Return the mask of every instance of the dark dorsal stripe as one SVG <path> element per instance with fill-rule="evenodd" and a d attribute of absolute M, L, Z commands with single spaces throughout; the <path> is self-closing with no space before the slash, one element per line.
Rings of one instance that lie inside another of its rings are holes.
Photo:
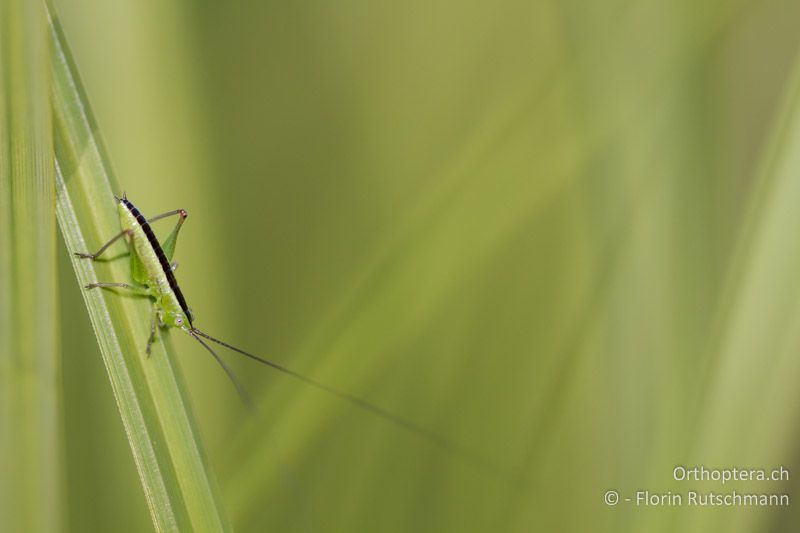
<path fill-rule="evenodd" d="M 159 242 L 155 236 L 149 224 L 139 210 L 129 202 L 126 198 L 122 198 L 121 201 L 134 217 L 140 225 L 150 244 L 157 256 L 163 272 L 167 279 L 170 287 L 176 296 L 182 310 L 186 316 L 189 322 L 189 326 L 193 328 L 191 316 L 185 299 L 178 285 L 171 267 Z"/>

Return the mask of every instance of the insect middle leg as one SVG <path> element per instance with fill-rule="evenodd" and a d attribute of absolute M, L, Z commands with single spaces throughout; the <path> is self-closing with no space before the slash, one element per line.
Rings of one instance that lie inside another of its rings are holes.
<path fill-rule="evenodd" d="M 134 293 L 139 295 L 148 296 L 151 294 L 149 289 L 144 287 L 139 287 L 131 285 L 127 283 L 91 283 L 84 286 L 85 289 L 102 288 L 122 288 L 130 290 Z"/>

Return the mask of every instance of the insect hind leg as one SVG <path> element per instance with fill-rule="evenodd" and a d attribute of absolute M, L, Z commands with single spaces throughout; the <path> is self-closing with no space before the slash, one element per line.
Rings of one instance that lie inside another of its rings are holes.
<path fill-rule="evenodd" d="M 80 258 L 84 259 L 88 259 L 95 260 L 101 255 L 113 244 L 122 237 L 126 235 L 130 235 L 132 233 L 131 230 L 123 230 L 103 245 L 98 251 L 94 253 L 74 252 L 74 255 Z"/>
<path fill-rule="evenodd" d="M 177 238 L 177 234 L 181 226 L 188 215 L 186 209 L 177 209 L 154 216 L 146 221 L 150 223 L 176 215 L 180 216 L 177 226 L 170 237 L 172 241 L 171 245 L 174 251 L 174 242 Z M 123 236 L 132 234 L 131 230 L 127 229 L 122 231 L 107 242 L 95 253 L 77 252 L 73 254 L 79 258 L 95 260 L 101 255 L 113 244 Z"/>

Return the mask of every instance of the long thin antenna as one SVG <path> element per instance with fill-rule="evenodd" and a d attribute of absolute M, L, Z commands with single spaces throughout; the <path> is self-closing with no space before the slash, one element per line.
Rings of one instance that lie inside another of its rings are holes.
<path fill-rule="evenodd" d="M 185 330 L 200 342 L 221 362 L 212 349 L 197 336 L 202 337 L 290 376 L 309 385 L 333 395 L 352 404 L 401 428 L 411 432 L 433 444 L 444 451 L 459 455 L 474 465 L 495 475 L 508 480 L 510 476 L 502 471 L 484 457 L 436 433 L 353 395 L 312 379 L 269 360 L 245 351 L 209 335 L 195 328 L 189 329 Z M 227 368 L 226 372 L 232 375 Z"/>
<path fill-rule="evenodd" d="M 191 330 L 187 329 L 190 335 L 202 345 L 205 349 L 209 351 L 217 362 L 225 372 L 235 387 L 241 399 L 249 411 L 253 412 L 257 411 L 255 404 L 243 384 L 241 383 L 236 375 L 210 346 L 200 338 Z"/>

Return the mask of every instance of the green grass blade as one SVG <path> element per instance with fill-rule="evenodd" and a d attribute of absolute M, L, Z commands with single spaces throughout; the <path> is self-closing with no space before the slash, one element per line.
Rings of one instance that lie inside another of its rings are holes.
<path fill-rule="evenodd" d="M 698 430 L 698 456 L 713 458 L 715 464 L 732 463 L 744 456 L 755 464 L 783 464 L 790 459 L 793 426 L 797 417 L 798 391 L 796 379 L 800 366 L 796 348 L 800 340 L 800 282 L 796 274 L 800 266 L 800 245 L 794 233 L 800 222 L 797 200 L 800 195 L 800 55 L 786 84 L 785 95 L 762 159 L 737 256 L 731 270 L 728 293 L 720 305 L 720 316 L 712 370 L 708 374 L 707 397 Z M 732 508 L 724 526 L 725 531 L 752 531 L 758 528 L 758 517 L 743 508 Z M 707 515 L 680 529 L 687 531 L 719 530 L 720 518 Z M 765 434 L 777 438 L 764 439 Z"/>
<path fill-rule="evenodd" d="M 179 530 L 212 531 L 229 530 L 229 524 L 190 409 L 184 385 L 167 334 L 161 334 L 149 359 L 144 352 L 150 325 L 150 304 L 141 298 L 95 290 L 84 292 L 84 297 L 101 350 L 155 527 L 158 531 Z M 95 250 L 120 229 L 113 193 L 122 193 L 113 176 L 58 22 L 51 12 L 51 29 L 53 52 L 53 94 L 55 145 L 57 164 L 57 217 L 68 251 Z M 118 257 L 126 252 L 121 242 L 108 252 L 112 260 L 92 262 L 71 257 L 80 286 L 95 281 L 126 281 L 130 279 L 129 261 Z"/>
<path fill-rule="evenodd" d="M 0 0 L 0 514 L 3 531 L 56 531 L 62 529 L 62 486 L 60 390 L 57 303 L 52 128 L 48 94 L 49 74 L 46 16 L 41 4 L 24 0 Z"/>

